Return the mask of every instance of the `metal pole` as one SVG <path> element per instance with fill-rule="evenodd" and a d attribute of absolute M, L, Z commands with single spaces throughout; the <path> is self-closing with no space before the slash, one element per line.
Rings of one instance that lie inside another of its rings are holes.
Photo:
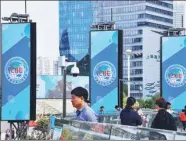
<path fill-rule="evenodd" d="M 2 101 L 2 89 L 1 80 L 0 82 L 0 114 L 1 112 L 2 104 L 1 99 Z M 2 53 L 2 28 L 0 27 L 0 53 Z M 0 122 L 0 141 L 1 139 L 1 120 Z M 1 69 L 1 60 L 0 62 L 0 71 Z M 0 120 L 2 116 L 3 115 L 0 115 Z M 1 0 L 0 2 L 0 8 L 1 6 Z M 0 80 L 1 78 L 1 72 L 0 74 Z M 1 16 L 1 11 L 0 13 L 0 18 Z M 0 21 L 0 25 L 1 25 L 1 19 Z"/>
<path fill-rule="evenodd" d="M 27 1 L 25 0 L 25 15 L 27 12 Z"/>
<path fill-rule="evenodd" d="M 12 122 L 10 122 L 10 140 L 12 140 Z"/>
<path fill-rule="evenodd" d="M 128 67 L 128 97 L 130 97 L 130 55 L 127 55 Z"/>
<path fill-rule="evenodd" d="M 120 84 L 121 80 L 119 78 L 119 99 L 118 103 L 121 108 L 121 95 Z"/>
<path fill-rule="evenodd" d="M 181 22 L 182 25 L 182 29 L 184 26 L 184 15 L 182 15 L 182 24 Z"/>
<path fill-rule="evenodd" d="M 113 12 L 111 7 L 111 23 L 113 19 Z"/>
<path fill-rule="evenodd" d="M 66 116 L 66 68 L 62 68 L 63 74 L 63 118 L 67 117 Z"/>

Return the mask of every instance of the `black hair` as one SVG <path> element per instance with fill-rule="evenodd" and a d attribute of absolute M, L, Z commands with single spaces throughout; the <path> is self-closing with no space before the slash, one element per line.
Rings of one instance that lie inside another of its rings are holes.
<path fill-rule="evenodd" d="M 132 106 L 135 104 L 136 100 L 134 97 L 128 97 L 125 108 L 128 112 L 129 111 L 133 109 Z"/>
<path fill-rule="evenodd" d="M 83 97 L 85 102 L 87 102 L 88 96 L 88 92 L 85 88 L 81 87 L 78 87 L 74 88 L 71 92 L 71 94 L 79 97 Z"/>
<path fill-rule="evenodd" d="M 101 106 L 100 109 L 104 108 L 104 106 Z"/>
<path fill-rule="evenodd" d="M 172 104 L 170 102 L 166 102 L 166 104 L 165 108 L 167 109 L 169 104 L 170 105 Z"/>
<path fill-rule="evenodd" d="M 115 109 L 119 108 L 118 104 L 117 106 L 116 104 Z"/>
<path fill-rule="evenodd" d="M 186 116 L 186 108 L 181 111 L 184 112 Z"/>

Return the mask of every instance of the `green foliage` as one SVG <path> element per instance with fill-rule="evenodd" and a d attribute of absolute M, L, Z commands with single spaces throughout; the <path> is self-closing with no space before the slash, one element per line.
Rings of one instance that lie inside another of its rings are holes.
<path fill-rule="evenodd" d="M 151 99 L 146 99 L 148 100 L 141 99 L 137 100 L 139 104 L 140 108 L 145 108 L 154 109 L 155 108 L 155 104 L 156 98 L 157 100 L 160 96 L 160 94 L 158 94 L 154 95 Z M 127 99 L 127 97 L 126 93 L 127 89 L 124 89 L 123 94 L 123 109 L 125 107 Z"/>
<path fill-rule="evenodd" d="M 126 84 L 123 84 L 123 93 L 124 95 L 122 96 L 127 97 L 128 93 L 128 88 Z"/>
<path fill-rule="evenodd" d="M 142 99 L 138 99 L 140 100 L 137 100 L 139 104 L 139 107 L 144 107 L 145 105 L 145 101 Z"/>
<path fill-rule="evenodd" d="M 142 108 L 145 108 L 154 109 L 154 105 L 152 99 L 149 99 L 144 101 L 144 106 L 143 104 L 144 107 Z"/>
<path fill-rule="evenodd" d="M 127 95 L 126 97 L 124 93 L 123 94 L 123 107 L 121 108 L 124 108 L 126 104 L 127 99 Z"/>
<path fill-rule="evenodd" d="M 48 128 L 49 123 L 49 119 L 45 117 L 41 118 L 37 123 L 37 125 L 40 129 L 41 128 L 45 129 Z"/>
<path fill-rule="evenodd" d="M 160 94 L 155 94 L 151 99 L 155 102 L 159 97 L 160 99 Z"/>
<path fill-rule="evenodd" d="M 156 98 L 157 100 L 160 96 L 160 94 L 155 94 L 151 99 L 143 100 L 144 99 L 139 100 L 140 102 L 138 103 L 143 103 L 139 106 L 142 108 L 146 108 L 153 109 L 155 108 L 155 104 Z"/>

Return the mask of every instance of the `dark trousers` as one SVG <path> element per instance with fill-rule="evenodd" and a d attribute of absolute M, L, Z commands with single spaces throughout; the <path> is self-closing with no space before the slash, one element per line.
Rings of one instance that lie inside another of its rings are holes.
<path fill-rule="evenodd" d="M 183 128 L 184 132 L 186 128 L 186 121 L 182 121 Z"/>

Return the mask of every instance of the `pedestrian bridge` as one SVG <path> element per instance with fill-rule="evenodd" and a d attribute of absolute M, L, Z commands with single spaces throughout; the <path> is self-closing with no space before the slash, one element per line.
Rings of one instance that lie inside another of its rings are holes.
<path fill-rule="evenodd" d="M 66 140 L 186 140 L 186 133 L 173 131 L 155 129 L 143 127 L 139 127 L 129 126 L 120 125 L 104 123 L 99 123 L 85 122 L 72 120 L 60 119 L 56 119 L 55 124 L 55 129 L 53 130 L 55 137 L 52 139 L 57 139 L 57 140 L 61 139 Z"/>

